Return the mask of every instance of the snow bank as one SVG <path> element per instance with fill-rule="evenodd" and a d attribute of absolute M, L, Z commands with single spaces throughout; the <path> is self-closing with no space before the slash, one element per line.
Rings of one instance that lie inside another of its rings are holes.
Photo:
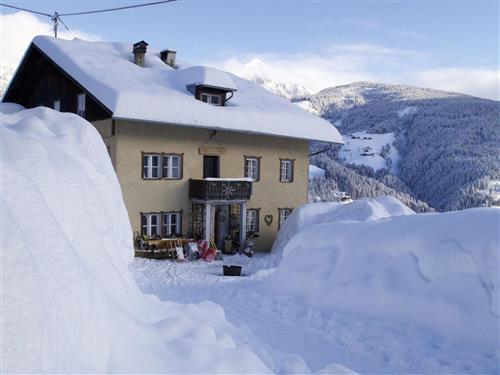
<path fill-rule="evenodd" d="M 292 215 L 288 218 L 284 227 L 279 232 L 272 248 L 272 253 L 277 255 L 282 253 L 286 248 L 287 243 L 298 233 L 308 226 L 339 221 L 368 221 L 402 215 L 410 215 L 415 213 L 412 210 L 393 197 L 386 196 L 375 198 L 366 198 L 358 200 L 348 204 L 337 202 L 321 202 L 305 205 L 294 211 Z"/>
<path fill-rule="evenodd" d="M 269 282 L 271 293 L 293 295 L 325 311 L 337 311 L 355 316 L 388 322 L 394 327 L 414 326 L 431 343 L 435 339 L 450 343 L 468 353 L 486 353 L 499 356 L 499 241 L 500 209 L 492 208 L 473 209 L 439 214 L 413 214 L 393 199 L 384 198 L 375 200 L 364 200 L 345 205 L 324 203 L 307 205 L 296 210 L 287 220 L 280 232 L 274 251 L 283 252 L 283 260 Z"/>
<path fill-rule="evenodd" d="M 193 305 L 162 303 L 141 293 L 132 278 L 128 266 L 132 259 L 132 233 L 118 183 L 104 145 L 97 132 L 90 124 L 76 115 L 59 113 L 45 108 L 22 110 L 10 105 L 2 105 L 2 183 L 1 324 L 2 345 L 1 352 L 1 372 L 123 372 L 264 372 L 269 371 L 258 357 L 243 344 L 238 330 L 228 323 L 221 307 L 209 302 Z"/>

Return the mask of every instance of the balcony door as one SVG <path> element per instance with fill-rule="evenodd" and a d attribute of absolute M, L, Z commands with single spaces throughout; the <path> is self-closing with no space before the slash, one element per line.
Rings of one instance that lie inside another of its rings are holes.
<path fill-rule="evenodd" d="M 220 157 L 218 156 L 205 156 L 207 155 L 203 156 L 203 178 L 219 178 L 220 176 Z"/>

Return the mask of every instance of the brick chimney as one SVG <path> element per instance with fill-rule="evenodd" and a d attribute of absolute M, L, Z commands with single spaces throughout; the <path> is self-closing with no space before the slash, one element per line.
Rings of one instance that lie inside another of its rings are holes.
<path fill-rule="evenodd" d="M 148 43 L 142 40 L 143 41 L 138 42 L 133 45 L 134 63 L 139 66 L 144 67 L 145 58 L 145 54 L 147 49 Z"/>
<path fill-rule="evenodd" d="M 160 52 L 160 57 L 163 62 L 168 65 L 174 68 L 176 68 L 175 62 L 176 60 L 176 52 L 175 50 L 165 49 Z"/>

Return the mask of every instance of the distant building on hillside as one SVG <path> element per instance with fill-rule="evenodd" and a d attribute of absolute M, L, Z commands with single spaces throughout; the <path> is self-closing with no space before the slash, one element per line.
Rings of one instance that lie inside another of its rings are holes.
<path fill-rule="evenodd" d="M 117 174 L 133 230 L 148 236 L 172 237 L 177 235 L 214 240 L 220 249 L 224 244 L 224 238 L 243 239 L 249 231 L 258 231 L 261 235 L 257 242 L 257 250 L 270 250 L 277 231 L 294 208 L 307 202 L 309 140 L 340 144 L 341 137 L 335 128 L 325 120 L 304 111 L 286 100 L 272 94 L 255 84 L 219 70 L 198 66 L 184 68 L 176 60 L 176 51 L 169 49 L 158 52 L 150 51 L 145 41 L 134 44 L 58 40 L 50 37 L 36 37 L 29 47 L 4 96 L 4 101 L 19 103 L 26 107 L 47 106 L 59 111 L 76 113 L 91 122 L 102 136 Z"/>

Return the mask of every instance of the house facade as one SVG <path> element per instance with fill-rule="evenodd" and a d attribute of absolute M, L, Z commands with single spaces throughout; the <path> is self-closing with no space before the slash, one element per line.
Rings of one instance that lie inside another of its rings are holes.
<path fill-rule="evenodd" d="M 278 230 L 293 209 L 307 202 L 309 144 L 311 140 L 334 143 L 341 142 L 341 137 L 332 125 L 269 93 L 255 84 L 215 69 L 203 67 L 180 68 L 176 63 L 175 50 L 164 50 L 159 53 L 148 51 L 148 44 L 142 41 L 133 45 L 77 41 L 63 41 L 48 37 L 37 37 L 28 49 L 4 96 L 4 101 L 18 103 L 28 108 L 43 105 L 57 110 L 76 113 L 90 121 L 101 134 L 118 177 L 134 234 L 155 237 L 185 236 L 191 238 L 212 240 L 222 249 L 226 237 L 243 240 L 249 232 L 259 232 L 256 250 L 269 251 Z"/>

